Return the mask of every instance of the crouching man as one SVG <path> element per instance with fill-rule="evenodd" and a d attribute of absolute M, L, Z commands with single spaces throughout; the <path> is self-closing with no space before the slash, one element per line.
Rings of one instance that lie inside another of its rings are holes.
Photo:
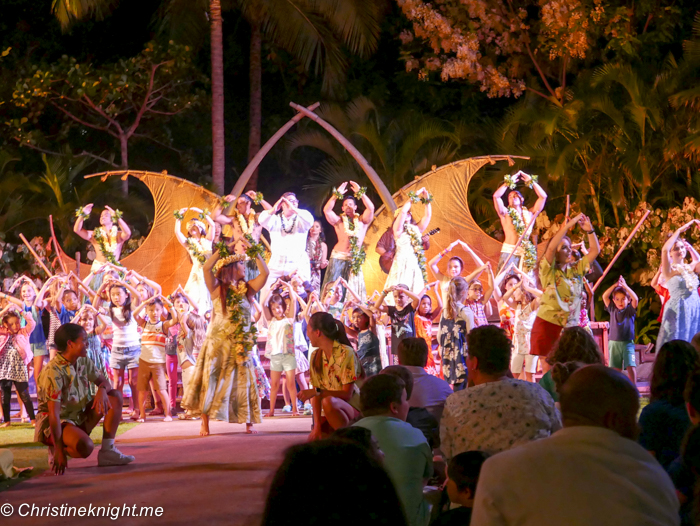
<path fill-rule="evenodd" d="M 38 411 L 35 435 L 35 440 L 49 446 L 49 467 L 58 475 L 63 474 L 67 466 L 67 457 L 88 458 L 95 448 L 89 434 L 104 416 L 102 447 L 98 454 L 98 466 L 125 465 L 133 461 L 135 457 L 123 454 L 113 445 L 122 412 L 122 396 L 117 390 L 113 390 L 108 380 L 100 375 L 93 361 L 87 357 L 87 334 L 81 326 L 71 323 L 65 323 L 55 332 L 55 344 L 59 352 L 41 371 L 37 387 Z M 94 383 L 98 389 L 93 398 L 89 383 Z"/>

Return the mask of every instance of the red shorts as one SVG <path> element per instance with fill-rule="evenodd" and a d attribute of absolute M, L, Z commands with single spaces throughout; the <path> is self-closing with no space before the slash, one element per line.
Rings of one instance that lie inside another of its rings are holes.
<path fill-rule="evenodd" d="M 536 317 L 531 333 L 530 354 L 543 357 L 547 357 L 552 350 L 563 329 L 563 327 L 547 321 L 539 317 Z"/>

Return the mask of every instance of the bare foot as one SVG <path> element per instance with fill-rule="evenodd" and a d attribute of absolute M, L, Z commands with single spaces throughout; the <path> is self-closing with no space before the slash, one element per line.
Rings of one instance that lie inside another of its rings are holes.
<path fill-rule="evenodd" d="M 263 417 L 267 418 L 268 417 L 275 417 L 273 409 L 272 411 L 271 409 L 268 413 L 263 415 Z"/>
<path fill-rule="evenodd" d="M 200 427 L 200 436 L 209 436 L 210 434 L 208 423 L 205 423 L 203 420 Z"/>
<path fill-rule="evenodd" d="M 11 426 L 11 422 L 6 422 L 1 425 L 0 424 L 0 428 L 6 428 Z"/>
<path fill-rule="evenodd" d="M 292 417 L 297 417 L 301 416 L 299 412 L 297 411 L 293 411 L 291 414 Z"/>
<path fill-rule="evenodd" d="M 246 424 L 246 434 L 258 434 L 258 430 L 253 427 L 253 424 Z"/>

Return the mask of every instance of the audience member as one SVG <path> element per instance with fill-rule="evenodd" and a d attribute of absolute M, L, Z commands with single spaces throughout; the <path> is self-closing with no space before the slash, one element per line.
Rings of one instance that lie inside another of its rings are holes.
<path fill-rule="evenodd" d="M 557 363 L 576 362 L 580 362 L 584 364 L 604 364 L 604 357 L 598 345 L 595 340 L 586 330 L 581 327 L 568 327 L 563 330 L 553 350 L 546 359 L 552 368 Z M 551 369 L 540 378 L 539 385 L 542 387 L 551 395 L 555 402 L 559 400 L 552 374 Z"/>
<path fill-rule="evenodd" d="M 539 385 L 508 377 L 511 354 L 511 342 L 501 328 L 488 325 L 473 329 L 467 336 L 468 351 L 469 387 L 465 390 L 456 392 L 447 399 L 440 426 L 441 448 L 447 460 L 462 452 L 476 450 L 494 453 L 534 440 L 546 437 L 562 427 L 552 399 Z"/>
<path fill-rule="evenodd" d="M 639 420 L 641 430 L 639 443 L 654 455 L 664 468 L 668 468 L 669 464 L 679 456 L 682 439 L 690 426 L 690 422 L 683 397 L 684 390 L 689 377 L 697 370 L 700 363 L 700 355 L 688 342 L 680 340 L 671 340 L 663 345 L 657 352 L 650 382 L 650 403 L 642 410 Z"/>
<path fill-rule="evenodd" d="M 453 391 L 449 384 L 444 380 L 426 372 L 425 367 L 427 363 L 429 350 L 426 341 L 422 338 L 412 338 L 403 339 L 398 346 L 398 356 L 399 364 L 407 368 L 413 376 L 413 393 L 409 401 L 410 407 L 425 407 L 439 421 L 447 398 Z"/>
<path fill-rule="evenodd" d="M 367 454 L 362 447 L 343 440 L 323 440 L 295 446 L 287 450 L 284 461 L 274 476 L 268 496 L 261 526 L 304 526 L 325 524 L 337 526 L 403 526 L 407 524 L 397 493 L 391 480 L 378 461 Z M 309 502 L 309 498 L 313 503 L 300 512 L 299 502 Z M 339 476 L 329 474 L 329 467 Z M 320 475 L 309 477 L 309 472 Z"/>
<path fill-rule="evenodd" d="M 371 431 L 363 427 L 349 426 L 334 431 L 330 438 L 332 440 L 338 440 L 352 443 L 359 446 L 371 457 L 383 464 L 384 459 L 384 455 L 379 446 L 377 441 L 372 435 Z"/>
<path fill-rule="evenodd" d="M 384 465 L 392 480 L 404 508 L 408 524 L 412 526 L 427 526 L 429 519 L 429 508 L 423 497 L 423 490 L 426 480 L 433 474 L 432 453 L 429 445 L 422 433 L 405 422 L 409 407 L 407 400 L 406 384 L 394 374 L 381 374 L 368 378 L 361 388 L 360 396 L 363 418 L 353 425 L 369 429 L 384 453 Z"/>
<path fill-rule="evenodd" d="M 468 451 L 457 455 L 451 460 L 447 470 L 446 488 L 450 502 L 459 506 L 442 514 L 431 526 L 470 526 L 475 492 L 481 468 L 488 455 L 481 451 Z"/>
<path fill-rule="evenodd" d="M 589 365 L 575 372 L 562 387 L 560 403 L 564 428 L 548 438 L 505 451 L 486 460 L 481 472 L 475 498 L 471 525 L 476 526 L 513 525 L 526 526 L 568 526 L 675 525 L 679 523 L 677 498 L 671 480 L 661 466 L 635 441 L 637 433 L 636 416 L 639 406 L 638 393 L 626 376 L 603 365 Z"/>

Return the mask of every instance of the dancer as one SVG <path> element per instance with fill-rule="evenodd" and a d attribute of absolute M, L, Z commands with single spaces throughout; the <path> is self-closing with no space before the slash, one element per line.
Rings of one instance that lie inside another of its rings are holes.
<path fill-rule="evenodd" d="M 466 336 L 476 325 L 474 313 L 465 304 L 469 291 L 469 285 L 465 279 L 458 276 L 450 281 L 448 292 L 447 301 L 440 321 L 438 333 L 438 341 L 441 352 L 443 377 L 456 391 L 466 387 L 467 376 L 466 359 Z"/>
<path fill-rule="evenodd" d="M 399 284 L 387 288 L 381 293 L 374 306 L 376 310 L 386 313 L 391 321 L 391 353 L 393 357 L 391 365 L 398 360 L 398 346 L 401 340 L 407 337 L 416 337 L 415 320 L 415 313 L 421 298 L 411 292 L 405 284 Z M 394 305 L 385 305 L 385 299 L 391 291 Z"/>
<path fill-rule="evenodd" d="M 107 262 L 118 265 L 123 246 L 131 236 L 131 231 L 127 223 L 122 219 L 120 211 L 107 206 L 100 215 L 100 226 L 91 231 L 84 229 L 84 222 L 90 215 L 94 205 L 91 203 L 79 209 L 76 213 L 77 217 L 74 227 L 74 232 L 79 236 L 92 244 L 95 252 L 95 257 L 90 271 L 96 274 L 90 283 L 91 290 L 97 290 L 102 282 L 102 276 L 97 270 Z"/>
<path fill-rule="evenodd" d="M 464 269 L 464 261 L 458 256 L 453 256 L 449 258 L 445 275 L 439 269 L 438 265 L 444 256 L 451 253 L 454 248 L 459 245 L 471 256 L 475 263 L 477 268 L 465 278 L 467 282 L 478 278 L 485 269 L 483 260 L 476 254 L 468 244 L 461 240 L 455 240 L 448 247 L 437 254 L 429 262 L 429 266 L 433 273 L 440 283 L 440 293 L 442 298 L 443 306 L 446 302 L 450 281 L 454 278 L 461 275 Z"/>
<path fill-rule="evenodd" d="M 494 278 L 490 261 L 483 266 L 475 271 L 487 271 L 487 284 L 485 289 L 480 280 L 475 278 L 467 281 L 469 285 L 468 294 L 467 298 L 464 305 L 474 312 L 476 326 L 488 325 L 488 316 L 492 315 L 492 310 L 490 300 L 494 290 Z"/>
<path fill-rule="evenodd" d="M 520 237 L 530 224 L 532 217 L 543 210 L 547 199 L 547 194 L 533 177 L 519 170 L 517 173 L 506 177 L 506 181 L 494 192 L 493 197 L 494 206 L 500 219 L 505 238 L 501 250 L 497 272 L 512 261 L 517 267 L 522 268 L 527 272 L 534 270 L 537 258 L 536 248 L 530 241 L 531 228 L 526 233 L 522 243 L 513 257 L 509 261 L 509 256 L 515 248 Z M 524 207 L 524 199 L 521 193 L 515 189 L 515 185 L 519 180 L 534 190 L 538 198 L 531 210 Z M 508 207 L 502 199 L 508 188 L 512 189 L 508 195 Z"/>
<path fill-rule="evenodd" d="M 26 276 L 20 276 L 9 289 L 10 294 L 19 286 L 20 288 L 20 296 L 24 312 L 30 313 L 35 323 L 35 327 L 30 336 L 29 342 L 31 351 L 33 358 L 33 374 L 36 383 L 44 363 L 44 358 L 49 354 L 47 349 L 42 320 L 42 312 L 47 305 L 44 300 L 37 301 L 40 293 L 33 281 Z"/>
<path fill-rule="evenodd" d="M 56 333 L 55 340 L 59 353 L 42 371 L 37 388 L 38 414 L 34 440 L 49 446 L 49 469 L 59 476 L 64 473 L 68 462 L 67 457 L 88 458 L 94 449 L 90 434 L 104 416 L 101 449 L 98 454 L 98 466 L 109 466 L 126 465 L 134 460 L 133 456 L 125 455 L 114 446 L 114 441 L 121 418 L 123 402 L 121 393 L 110 386 L 109 381 L 98 373 L 93 362 L 87 359 L 86 334 L 83 328 L 78 325 L 70 323 L 61 326 Z M 90 383 L 99 387 L 94 397 L 90 394 Z"/>
<path fill-rule="evenodd" d="M 318 221 L 314 221 L 307 238 L 306 248 L 310 261 L 310 282 L 315 292 L 320 293 L 321 287 L 321 270 L 326 268 L 329 263 L 327 257 L 328 251 L 321 223 Z"/>
<path fill-rule="evenodd" d="M 428 350 L 428 356 L 425 368 L 426 372 L 437 377 L 441 377 L 441 368 L 436 365 L 434 357 L 432 344 L 433 340 L 432 331 L 434 321 L 439 318 L 443 310 L 443 302 L 441 292 L 438 288 L 441 282 L 437 281 L 428 284 L 419 296 L 421 298 L 418 309 L 415 315 L 416 336 L 425 339 Z M 427 294 L 432 286 L 434 287 L 438 305 L 433 311 L 431 297 Z"/>
<path fill-rule="evenodd" d="M 251 355 L 256 341 L 256 330 L 251 324 L 251 299 L 264 285 L 269 273 L 266 263 L 258 253 L 256 257 L 259 275 L 251 281 L 245 282 L 245 254 L 236 254 L 221 258 L 219 251 L 215 251 L 204 265 L 204 277 L 213 300 L 212 319 L 196 365 L 190 388 L 181 402 L 181 406 L 194 416 L 202 415 L 200 436 L 210 435 L 209 420 L 213 419 L 246 424 L 246 434 L 257 433 L 253 424 L 261 422 L 260 398 L 256 384 Z M 249 249 L 250 243 L 243 239 L 244 246 Z M 236 240 L 228 248 L 232 250 Z"/>
<path fill-rule="evenodd" d="M 579 326 L 581 299 L 584 287 L 584 277 L 589 268 L 590 262 L 595 260 L 600 250 L 598 240 L 589 218 L 581 213 L 567 223 L 552 237 L 540 262 L 539 275 L 544 289 L 537 316 L 533 325 L 531 336 L 531 354 L 542 357 L 548 356 L 564 327 Z M 566 233 L 578 223 L 588 236 L 590 249 L 588 254 L 572 265 L 569 258 L 571 250 L 571 241 Z M 550 364 L 543 360 L 542 365 L 543 373 L 549 372 Z"/>
<path fill-rule="evenodd" d="M 425 188 L 421 188 L 414 196 L 406 201 L 401 208 L 396 210 L 393 225 L 393 231 L 396 244 L 396 253 L 388 276 L 384 286 L 386 290 L 398 284 L 405 284 L 413 294 L 418 294 L 424 287 L 427 280 L 427 272 L 422 240 L 422 235 L 429 225 L 432 214 L 432 196 Z M 425 213 L 420 222 L 415 223 L 411 213 L 412 203 L 421 200 L 425 205 Z M 394 305 L 393 296 L 387 299 L 387 304 Z"/>
<path fill-rule="evenodd" d="M 366 297 L 366 290 L 362 269 L 366 256 L 363 244 L 368 226 L 373 221 L 375 207 L 366 194 L 366 188 L 362 188 L 354 181 L 341 183 L 339 188 L 335 190 L 323 209 L 326 219 L 333 227 L 337 235 L 338 241 L 331 253 L 328 267 L 324 279 L 324 285 L 341 277 L 347 281 L 351 290 L 364 301 Z M 332 210 L 338 200 L 342 200 L 342 214 L 338 215 Z M 362 200 L 365 209 L 362 215 L 357 215 L 357 200 Z M 349 183 L 354 195 L 345 195 Z"/>
<path fill-rule="evenodd" d="M 685 242 L 679 235 L 694 225 L 700 224 L 699 220 L 692 220 L 679 228 L 671 235 L 662 248 L 661 254 L 662 276 L 665 281 L 664 285 L 668 290 L 669 298 L 664 305 L 663 317 L 657 340 L 656 347 L 661 348 L 666 342 L 677 339 L 690 342 L 693 336 L 700 331 L 700 298 L 698 294 L 700 263 L 685 264 L 684 259 L 687 253 Z"/>
<path fill-rule="evenodd" d="M 314 221 L 310 212 L 298 209 L 298 200 L 293 192 L 285 192 L 271 209 L 260 212 L 259 223 L 270 233 L 272 255 L 269 261 L 269 280 L 261 292 L 261 297 L 266 295 L 270 287 L 280 277 L 292 274 L 296 269 L 303 281 L 310 281 L 310 268 L 309 257 L 306 251 L 306 241 L 307 235 Z"/>
<path fill-rule="evenodd" d="M 504 330 L 508 338 L 513 340 L 514 332 L 514 328 L 515 308 L 508 302 L 504 300 L 505 294 L 510 291 L 518 287 L 521 283 L 521 279 L 516 272 L 517 268 L 512 262 L 507 270 L 513 269 L 513 272 L 503 271 L 495 278 L 495 284 L 493 294 L 497 304 L 500 321 L 500 325 Z"/>
<path fill-rule="evenodd" d="M 31 362 L 30 336 L 35 327 L 35 323 L 32 317 L 27 315 L 23 309 L 10 301 L 0 312 L 0 318 L 2 322 L 0 329 L 0 400 L 4 421 L 0 427 L 7 427 L 11 426 L 10 399 L 13 384 L 32 424 L 35 424 L 35 413 L 28 389 L 29 382 L 27 364 Z M 25 326 L 20 325 L 24 322 Z"/>
<path fill-rule="evenodd" d="M 254 370 L 255 368 L 255 377 L 260 399 L 265 399 L 270 400 L 271 386 L 267 375 L 260 360 L 259 353 L 259 349 L 256 343 L 251 354 Z M 252 323 L 257 324 L 262 315 L 262 307 L 258 301 L 253 296 L 251 303 Z"/>
<path fill-rule="evenodd" d="M 203 277 L 203 265 L 210 256 L 212 251 L 212 245 L 215 231 L 214 222 L 207 214 L 203 214 L 202 209 L 192 207 L 188 209 L 200 213 L 200 219 L 192 219 L 187 222 L 187 238 L 182 234 L 181 225 L 181 220 L 188 208 L 180 209 L 175 222 L 175 235 L 179 242 L 187 251 L 192 263 L 190 274 L 183 290 L 198 304 L 199 314 L 203 314 L 211 309 L 212 304 L 210 295 Z M 207 229 L 201 218 L 209 224 Z"/>
<path fill-rule="evenodd" d="M 638 303 L 638 297 L 628 285 L 621 275 L 617 282 L 607 289 L 603 294 L 603 299 L 606 309 L 610 315 L 610 329 L 609 346 L 610 366 L 619 371 L 626 370 L 631 381 L 636 387 L 636 360 L 634 343 L 636 310 Z"/>
<path fill-rule="evenodd" d="M 87 337 L 85 341 L 87 352 L 87 356 L 95 365 L 98 374 L 106 378 L 110 377 L 102 350 L 102 342 L 100 335 L 103 333 L 108 322 L 107 318 L 96 310 L 92 305 L 84 304 L 70 323 L 79 324 L 85 330 Z M 93 397 L 97 391 L 97 386 L 91 383 L 89 391 Z"/>

